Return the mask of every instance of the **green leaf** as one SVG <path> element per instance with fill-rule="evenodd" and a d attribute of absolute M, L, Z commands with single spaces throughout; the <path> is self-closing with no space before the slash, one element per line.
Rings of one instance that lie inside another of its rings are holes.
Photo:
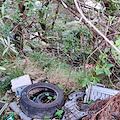
<path fill-rule="evenodd" d="M 113 55 L 116 53 L 116 52 L 114 48 L 111 48 L 111 51 Z"/>
<path fill-rule="evenodd" d="M 119 46 L 120 44 L 120 40 L 116 40 L 115 44 L 117 45 L 115 46 Z"/>
<path fill-rule="evenodd" d="M 56 111 L 55 116 L 63 117 L 62 116 L 63 110 L 57 110 L 57 113 Z"/>
<path fill-rule="evenodd" d="M 86 87 L 87 86 L 87 82 L 85 80 L 82 84 L 82 87 Z"/>
<path fill-rule="evenodd" d="M 53 98 L 54 99 L 58 98 L 57 97 L 56 94 Z"/>
<path fill-rule="evenodd" d="M 4 24 L 1 18 L 0 20 L 0 25 L 4 26 Z"/>
<path fill-rule="evenodd" d="M 19 54 L 18 53 L 15 49 L 11 48 L 11 49 L 15 54 Z"/>
<path fill-rule="evenodd" d="M 48 100 L 52 100 L 52 97 L 50 96 L 46 98 L 50 99 Z"/>
<path fill-rule="evenodd" d="M 112 64 L 108 64 L 107 63 L 106 68 L 110 68 L 109 69 L 115 65 Z"/>
<path fill-rule="evenodd" d="M 93 80 L 94 85 L 97 85 L 97 81 L 95 80 Z"/>
<path fill-rule="evenodd" d="M 105 68 L 104 71 L 106 74 L 107 75 L 109 76 L 111 73 L 109 69 L 107 68 Z"/>
<path fill-rule="evenodd" d="M 100 82 L 100 79 L 96 77 L 95 76 L 95 80 L 98 82 Z"/>
<path fill-rule="evenodd" d="M 66 93 L 66 90 L 63 90 L 63 93 Z"/>
<path fill-rule="evenodd" d="M 93 100 L 89 100 L 88 103 L 89 104 L 93 103 Z"/>
<path fill-rule="evenodd" d="M 49 93 L 47 93 L 44 95 L 49 96 Z"/>
<path fill-rule="evenodd" d="M 106 47 L 105 50 L 106 53 L 110 50 Z"/>
<path fill-rule="evenodd" d="M 104 73 L 103 68 L 100 68 L 96 70 L 96 75 L 103 74 Z"/>
<path fill-rule="evenodd" d="M 45 83 L 50 83 L 47 81 L 45 81 Z"/>
<path fill-rule="evenodd" d="M 4 56 L 7 52 L 9 48 L 7 47 L 3 52 L 2 56 Z"/>
<path fill-rule="evenodd" d="M 103 54 L 101 53 L 99 56 L 100 60 L 101 59 L 103 58 Z"/>
<path fill-rule="evenodd" d="M 50 117 L 48 116 L 44 116 L 44 119 L 50 119 Z"/>
<path fill-rule="evenodd" d="M 58 84 L 58 86 L 60 89 L 64 87 L 60 84 Z"/>

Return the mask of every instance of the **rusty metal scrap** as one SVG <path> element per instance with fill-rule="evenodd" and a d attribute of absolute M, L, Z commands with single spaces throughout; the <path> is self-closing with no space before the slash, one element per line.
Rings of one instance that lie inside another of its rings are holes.
<path fill-rule="evenodd" d="M 89 109 L 89 111 L 99 111 L 94 114 L 89 115 L 81 119 L 84 120 L 120 120 L 120 93 L 118 93 L 118 94 L 114 96 L 111 98 L 105 99 L 97 102 L 92 105 Z"/>

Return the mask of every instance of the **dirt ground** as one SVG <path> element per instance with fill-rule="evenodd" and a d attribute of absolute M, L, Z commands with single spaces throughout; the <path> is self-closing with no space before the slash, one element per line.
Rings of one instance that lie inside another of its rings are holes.
<path fill-rule="evenodd" d="M 48 73 L 44 71 L 39 68 L 37 68 L 33 63 L 32 65 L 33 61 L 28 58 L 27 59 L 26 70 L 28 71 L 25 71 L 25 74 L 29 74 L 31 79 L 33 82 L 33 83 L 38 82 L 44 82 L 45 80 L 51 83 L 56 85 L 61 84 L 63 87 L 63 89 L 71 90 L 72 91 L 76 88 L 80 88 L 80 85 L 78 85 L 78 81 L 74 79 L 70 78 L 71 79 L 66 78 L 64 73 L 62 73 L 64 72 L 58 69 L 56 71 L 54 74 L 49 72 L 49 75 Z M 24 61 L 25 63 L 25 60 Z"/>

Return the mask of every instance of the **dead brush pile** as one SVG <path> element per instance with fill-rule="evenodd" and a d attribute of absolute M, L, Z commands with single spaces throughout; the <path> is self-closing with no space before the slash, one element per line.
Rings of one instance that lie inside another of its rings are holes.
<path fill-rule="evenodd" d="M 82 119 L 83 120 L 120 120 L 120 93 L 118 93 L 118 94 L 114 96 L 111 98 L 105 99 L 101 101 L 99 101 L 95 103 L 90 107 L 89 111 L 98 111 L 94 114 L 92 114 L 87 116 Z"/>

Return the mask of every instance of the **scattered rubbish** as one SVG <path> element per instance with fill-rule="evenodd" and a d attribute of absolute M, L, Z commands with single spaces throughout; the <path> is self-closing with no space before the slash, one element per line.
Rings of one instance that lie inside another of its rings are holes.
<path fill-rule="evenodd" d="M 3 120 L 14 120 L 14 114 L 12 112 L 9 116 L 5 117 L 3 117 Z"/>
<path fill-rule="evenodd" d="M 17 95 L 17 88 L 25 86 L 32 84 L 30 79 L 29 75 L 26 75 L 19 77 L 11 80 L 11 82 L 12 88 L 11 88 L 13 92 L 15 92 Z"/>
<path fill-rule="evenodd" d="M 19 108 L 16 102 L 13 102 L 9 104 L 9 107 L 17 114 L 24 120 L 31 120 L 31 118 L 26 116 Z M 10 120 L 12 120 L 11 118 Z"/>
<path fill-rule="evenodd" d="M 61 109 L 62 106 L 64 102 L 64 96 L 62 91 L 56 86 L 52 84 L 48 83 L 38 83 L 30 85 L 23 89 L 22 94 L 20 100 L 20 105 L 23 112 L 28 116 L 32 118 L 39 119 L 44 119 L 45 116 L 49 116 L 47 117 L 52 118 L 57 109 Z"/>
<path fill-rule="evenodd" d="M 89 115 L 96 113 L 98 110 L 99 109 L 95 110 L 93 109 L 89 110 L 90 107 L 94 104 L 101 101 L 102 100 L 108 98 L 110 98 L 115 95 L 119 92 L 120 92 L 120 91 L 116 90 L 108 89 L 109 88 L 104 88 L 105 86 L 101 84 L 98 84 L 98 86 L 94 86 L 93 83 L 87 88 L 85 93 L 81 91 L 78 91 L 71 94 L 69 96 L 70 101 L 66 102 L 64 106 L 64 108 L 65 112 L 63 117 L 62 120 L 77 120 L 81 119 L 86 116 Z M 84 103 L 80 103 L 82 104 L 79 106 L 77 104 L 77 100 L 82 97 L 83 97 L 84 97 Z M 85 104 L 88 103 L 90 100 L 94 101 L 93 102 L 93 103 L 89 105 L 90 104 Z"/>
<path fill-rule="evenodd" d="M 76 92 L 75 92 L 69 95 L 69 98 L 71 101 L 66 102 L 64 106 L 64 110 L 65 112 L 63 117 L 62 120 L 78 120 L 85 116 L 89 114 L 87 111 L 80 111 L 78 110 L 77 101 L 75 101 L 79 98 L 83 97 L 85 94 L 84 92 L 78 91 Z"/>
<path fill-rule="evenodd" d="M 22 97 L 21 96 L 23 89 L 27 86 L 24 86 L 16 88 L 17 93 L 18 97 Z"/>
<path fill-rule="evenodd" d="M 98 99 L 102 99 L 100 100 L 107 98 L 109 98 L 115 95 L 119 92 L 120 92 L 120 91 L 111 89 L 105 88 L 105 86 L 101 84 L 96 85 L 98 86 L 93 85 L 93 82 L 88 88 L 87 90 L 86 88 L 86 94 L 84 99 L 84 103 L 88 103 L 89 99 L 90 100 L 96 101 Z"/>
<path fill-rule="evenodd" d="M 0 116 L 2 114 L 6 107 L 7 107 L 8 103 L 1 101 L 0 102 Z"/>

